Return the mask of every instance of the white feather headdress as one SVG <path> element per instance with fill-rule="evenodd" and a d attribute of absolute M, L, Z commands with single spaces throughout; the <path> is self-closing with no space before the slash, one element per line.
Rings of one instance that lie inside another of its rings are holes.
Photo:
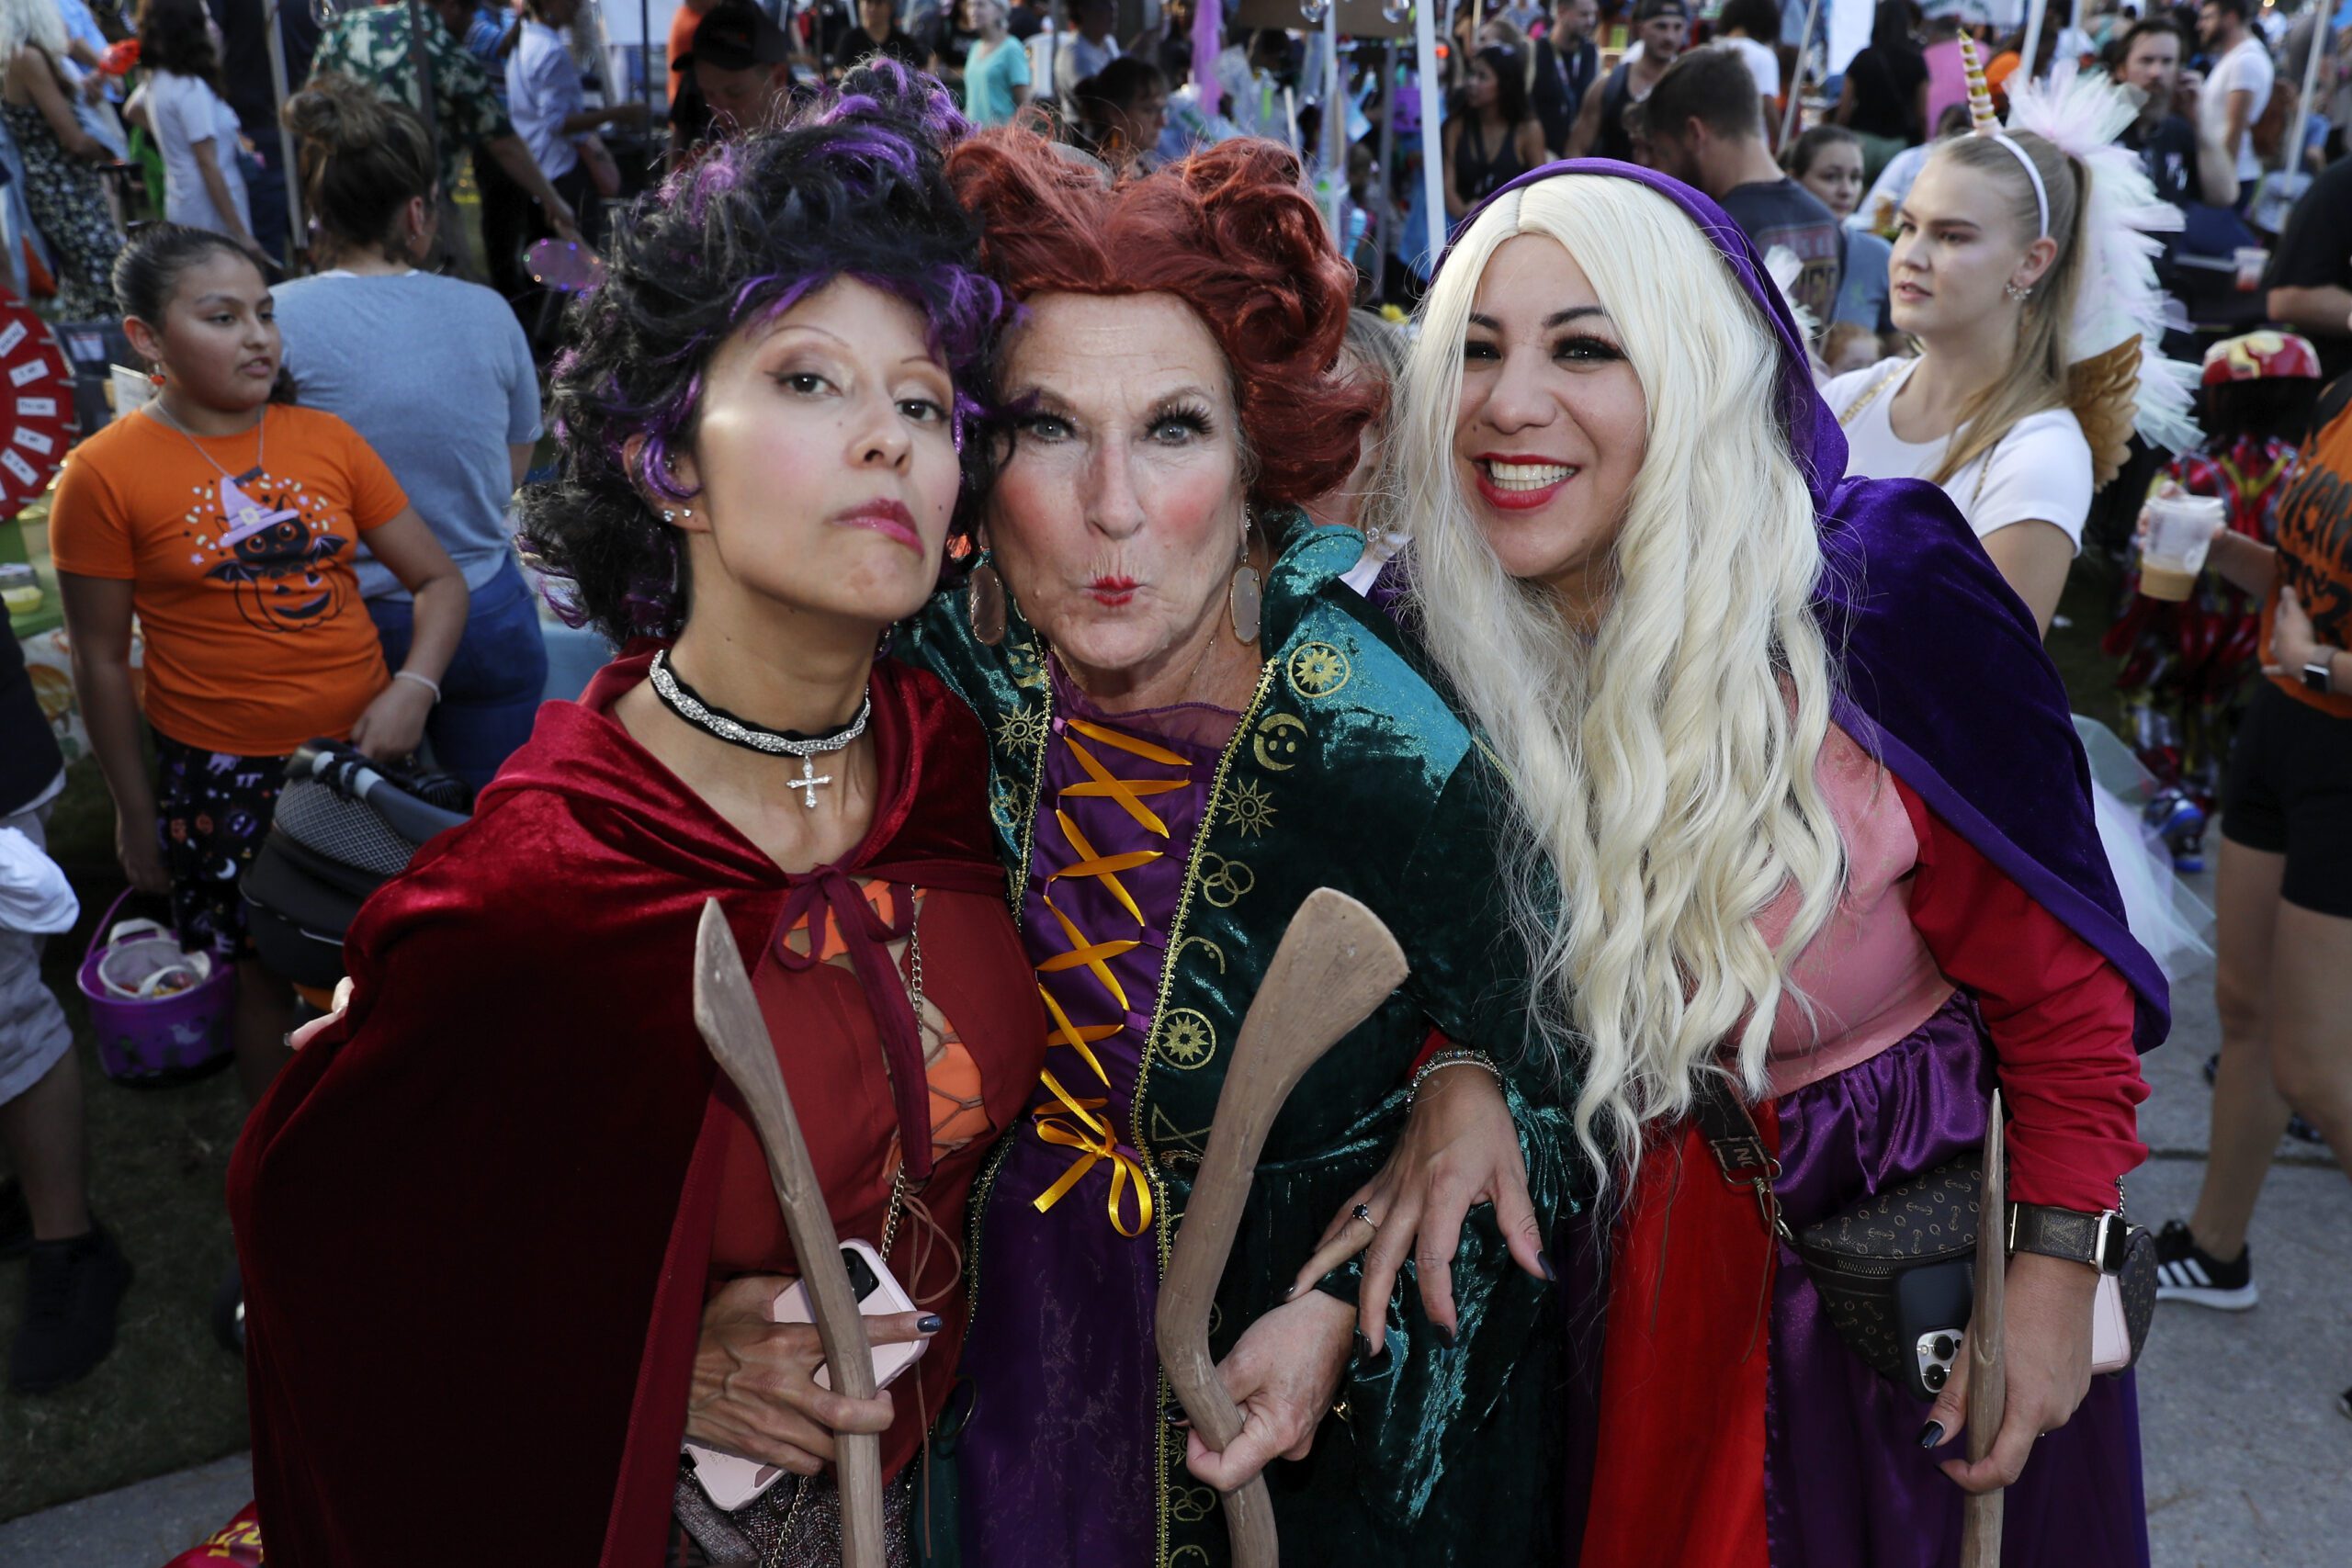
<path fill-rule="evenodd" d="M 2065 336 L 2064 356 L 2072 370 L 2071 400 L 2098 456 L 2102 483 L 2120 462 L 2122 444 L 2132 429 L 2161 450 L 2184 450 L 2202 438 L 2191 413 L 2199 367 L 2165 357 L 2162 351 L 2165 301 L 2154 265 L 2164 246 L 2157 236 L 2182 228 L 2180 209 L 2160 200 L 2137 155 L 2115 142 L 2139 114 L 2132 97 L 2100 73 L 2085 74 L 2066 60 L 2043 82 L 2019 82 L 2011 87 L 2007 129 L 2033 132 L 2081 163 L 2088 175 L 2081 215 L 2082 270 L 2076 299 Z"/>

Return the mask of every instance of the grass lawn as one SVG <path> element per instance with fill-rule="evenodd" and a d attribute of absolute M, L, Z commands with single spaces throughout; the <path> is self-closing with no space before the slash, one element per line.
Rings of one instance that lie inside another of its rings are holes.
<path fill-rule="evenodd" d="M 109 1082 L 97 1068 L 74 976 L 92 930 L 123 884 L 113 853 L 111 809 L 94 762 L 76 765 L 51 825 L 51 849 L 82 896 L 85 915 L 74 934 L 51 942 L 45 970 L 82 1036 L 95 1205 L 137 1268 L 114 1354 L 85 1382 L 58 1394 L 27 1399 L 0 1391 L 0 1520 L 233 1453 L 246 1447 L 244 1391 L 240 1365 L 210 1335 L 210 1301 L 233 1256 L 222 1201 L 226 1165 L 243 1110 L 232 1072 L 169 1089 L 134 1089 Z M 2053 631 L 2050 645 L 2080 712 L 2112 722 L 2111 666 L 2095 646 L 2110 617 L 2115 574 L 2105 559 L 2087 553 L 2076 565 L 2062 612 L 2073 623 Z M 13 1333 L 21 1311 L 23 1262 L 0 1265 L 0 1337 Z"/>

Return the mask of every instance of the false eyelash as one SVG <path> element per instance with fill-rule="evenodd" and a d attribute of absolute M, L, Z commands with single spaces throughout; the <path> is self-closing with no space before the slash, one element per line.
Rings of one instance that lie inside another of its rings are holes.
<path fill-rule="evenodd" d="M 1214 418 L 1209 409 L 1195 403 L 1180 403 L 1161 407 L 1154 412 L 1148 423 L 1156 425 L 1169 422 L 1187 424 L 1196 434 L 1204 435 L 1212 433 L 1215 427 Z"/>

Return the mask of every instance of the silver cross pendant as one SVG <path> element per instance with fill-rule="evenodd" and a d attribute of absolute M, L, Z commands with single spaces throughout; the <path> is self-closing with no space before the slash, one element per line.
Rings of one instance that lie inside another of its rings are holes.
<path fill-rule="evenodd" d="M 817 787 L 833 783 L 832 775 L 817 775 L 811 756 L 804 755 L 800 757 L 803 772 L 798 778 L 788 781 L 787 787 L 804 791 L 804 807 L 813 810 L 817 805 L 816 793 Z"/>

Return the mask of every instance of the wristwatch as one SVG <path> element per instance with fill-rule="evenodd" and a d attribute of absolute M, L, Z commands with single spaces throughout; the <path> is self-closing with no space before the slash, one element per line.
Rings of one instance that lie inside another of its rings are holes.
<path fill-rule="evenodd" d="M 2124 1261 L 2129 1227 L 2121 1212 L 2111 1210 L 2090 1213 L 2029 1203 L 2012 1203 L 2008 1214 L 2008 1251 L 2029 1252 L 2087 1265 L 2105 1274 L 2120 1274 Z"/>
<path fill-rule="evenodd" d="M 2321 694 L 2332 694 L 2333 650 L 2320 649 L 2314 658 L 2302 668 L 2301 678 L 2307 688 Z"/>

